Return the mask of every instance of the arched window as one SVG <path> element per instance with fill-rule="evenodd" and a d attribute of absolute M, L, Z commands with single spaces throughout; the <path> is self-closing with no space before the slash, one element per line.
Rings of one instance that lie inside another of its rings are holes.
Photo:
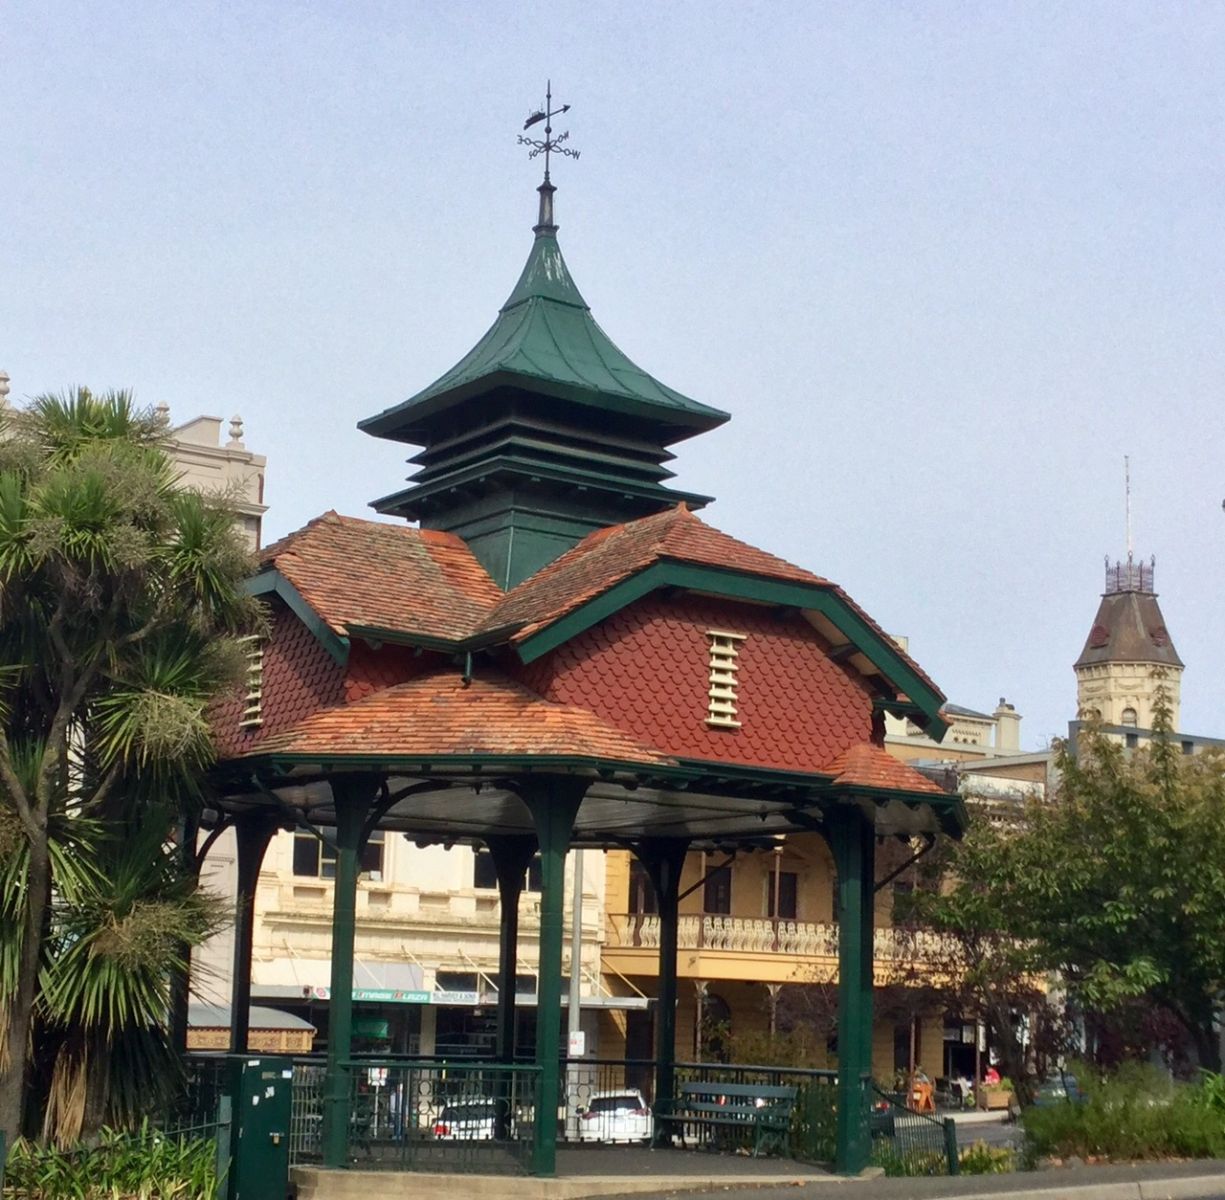
<path fill-rule="evenodd" d="M 1123 726 L 1137 727 L 1137 713 L 1135 709 L 1131 707 L 1127 707 L 1122 711 L 1121 722 Z"/>

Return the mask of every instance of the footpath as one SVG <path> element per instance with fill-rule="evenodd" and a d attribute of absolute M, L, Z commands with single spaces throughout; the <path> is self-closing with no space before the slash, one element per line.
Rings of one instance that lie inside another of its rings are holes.
<path fill-rule="evenodd" d="M 720 1200 L 884 1200 L 1063 1200 L 1208 1200 L 1225 1199 L 1225 1160 L 1200 1160 L 1189 1162 L 1073 1167 L 994 1175 L 923 1178 L 866 1178 L 845 1180 L 797 1181 L 789 1185 L 757 1187 L 736 1182 L 699 1192 L 668 1190 L 646 1195 L 640 1192 L 635 1200 L 670 1200 L 674 1197 L 718 1196 Z M 612 1200 L 617 1193 L 608 1193 L 590 1200 Z"/>

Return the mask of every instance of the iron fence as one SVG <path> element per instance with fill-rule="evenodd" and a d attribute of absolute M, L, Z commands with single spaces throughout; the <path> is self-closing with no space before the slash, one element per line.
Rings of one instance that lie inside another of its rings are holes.
<path fill-rule="evenodd" d="M 955 1124 L 951 1118 L 943 1118 L 915 1111 L 907 1106 L 905 1093 L 887 1092 L 872 1084 L 869 1094 L 871 1101 L 870 1119 L 872 1139 L 872 1163 L 884 1169 L 887 1175 L 903 1176 L 954 1175 L 960 1173 Z"/>
<path fill-rule="evenodd" d="M 539 1067 L 431 1058 L 361 1057 L 342 1064 L 350 1082 L 350 1107 L 347 1144 L 349 1162 L 363 1167 L 405 1171 L 424 1170 L 463 1173 L 521 1174 L 529 1170 L 537 1116 Z M 323 1066 L 318 1059 L 297 1059 L 294 1066 L 290 1148 L 291 1165 L 320 1160 L 324 1119 Z"/>

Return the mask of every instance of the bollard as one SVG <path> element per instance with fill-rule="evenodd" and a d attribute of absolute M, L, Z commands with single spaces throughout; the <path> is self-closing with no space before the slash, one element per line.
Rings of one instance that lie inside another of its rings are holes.
<path fill-rule="evenodd" d="M 957 1176 L 960 1172 L 960 1166 L 957 1142 L 956 1123 L 952 1118 L 946 1117 L 943 1121 L 945 1148 L 948 1161 L 948 1172 L 950 1176 Z"/>

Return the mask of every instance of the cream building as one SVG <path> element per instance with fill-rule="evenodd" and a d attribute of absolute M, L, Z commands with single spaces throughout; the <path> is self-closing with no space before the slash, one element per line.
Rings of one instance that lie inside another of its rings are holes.
<path fill-rule="evenodd" d="M 1078 717 L 1100 721 L 1103 725 L 1145 730 L 1152 729 L 1157 691 L 1163 688 L 1170 708 L 1171 728 L 1179 729 L 1181 676 L 1184 668 L 1172 641 L 1154 591 L 1155 561 L 1136 563 L 1130 555 L 1125 563 L 1106 564 L 1105 590 L 1084 647 L 1075 664 Z"/>

